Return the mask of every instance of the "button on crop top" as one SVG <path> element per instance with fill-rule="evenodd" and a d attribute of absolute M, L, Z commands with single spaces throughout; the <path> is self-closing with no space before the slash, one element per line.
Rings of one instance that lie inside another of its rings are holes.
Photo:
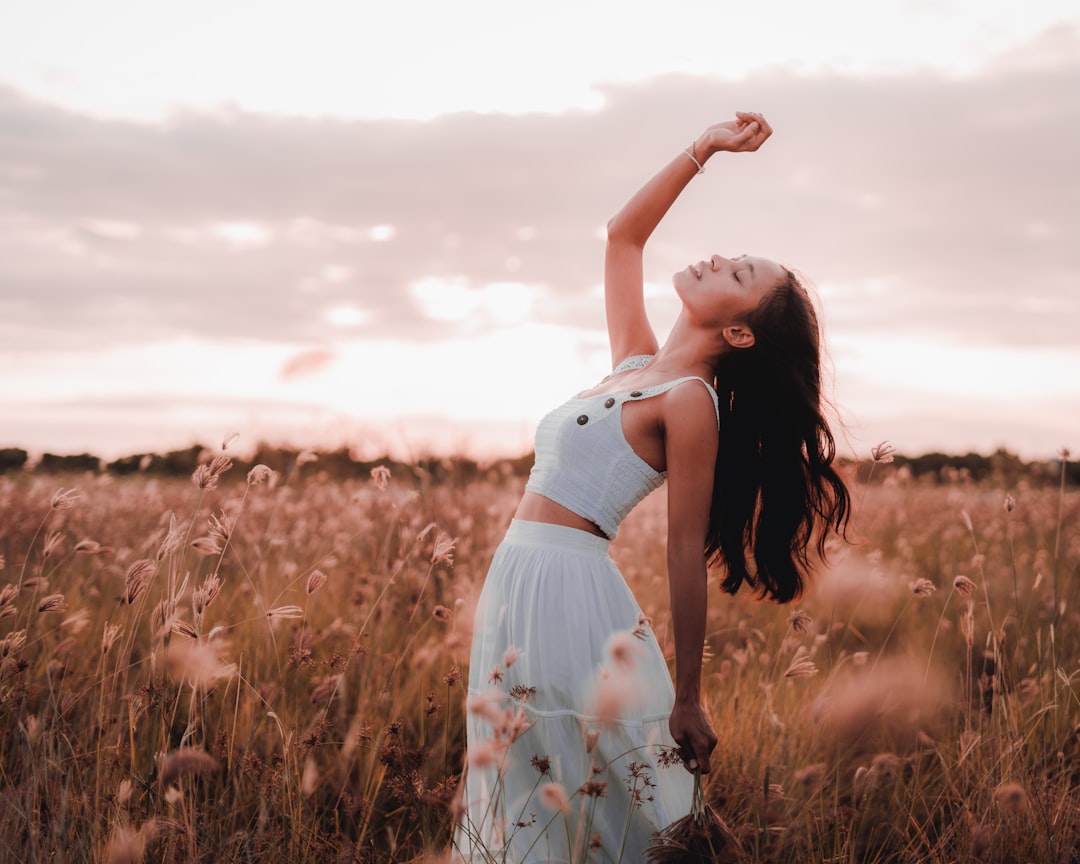
<path fill-rule="evenodd" d="M 719 416 L 717 397 L 710 384 L 698 376 L 688 376 L 659 384 L 620 393 L 603 393 L 586 397 L 574 397 L 545 416 L 537 428 L 535 444 L 535 462 L 524 491 L 542 495 L 597 525 L 609 539 L 614 539 L 620 522 L 646 495 L 663 484 L 667 472 L 658 472 L 636 454 L 625 438 L 620 415 L 625 402 L 647 399 L 690 380 L 701 381 L 708 388 Z M 644 367 L 651 355 L 635 355 L 621 362 L 611 374 Z"/>

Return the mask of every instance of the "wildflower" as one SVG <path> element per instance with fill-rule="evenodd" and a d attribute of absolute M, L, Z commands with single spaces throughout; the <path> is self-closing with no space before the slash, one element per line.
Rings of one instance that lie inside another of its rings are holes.
<path fill-rule="evenodd" d="M 452 619 L 452 613 L 450 609 L 442 605 L 436 605 L 432 612 L 432 616 L 441 623 L 449 623 Z"/>
<path fill-rule="evenodd" d="M 148 585 L 156 569 L 155 563 L 148 559 L 139 559 L 130 566 L 125 576 L 124 583 L 125 587 L 124 592 L 125 602 L 131 606 Z"/>
<path fill-rule="evenodd" d="M 216 488 L 219 479 L 212 473 L 207 465 L 203 464 L 197 467 L 192 475 L 192 483 L 201 490 L 212 489 Z"/>
<path fill-rule="evenodd" d="M 504 667 L 508 668 L 512 667 L 517 660 L 521 658 L 521 652 L 515 646 L 508 646 L 505 651 L 503 656 L 502 663 Z"/>
<path fill-rule="evenodd" d="M 38 613 L 44 613 L 58 611 L 66 611 L 68 605 L 64 594 L 53 594 L 43 598 L 38 607 Z"/>
<path fill-rule="evenodd" d="M 1069 448 L 1063 447 L 1059 449 L 1057 454 L 1062 461 L 1066 461 L 1070 459 L 1071 455 Z"/>
<path fill-rule="evenodd" d="M 181 747 L 160 759 L 158 779 L 161 786 L 169 786 L 185 776 L 207 773 L 218 769 L 218 763 L 208 754 L 201 750 L 195 748 Z"/>
<path fill-rule="evenodd" d="M 50 506 L 52 510 L 59 510 L 70 509 L 79 497 L 75 488 L 65 490 L 61 488 L 53 496 Z"/>
<path fill-rule="evenodd" d="M 456 541 L 444 533 L 440 533 L 435 542 L 431 558 L 432 564 L 446 563 L 449 567 L 453 565 L 453 552 Z"/>
<path fill-rule="evenodd" d="M 442 678 L 443 683 L 448 687 L 452 687 L 460 681 L 462 676 L 459 668 L 456 664 L 452 664 L 448 672 Z"/>
<path fill-rule="evenodd" d="M 137 864 L 143 860 L 147 846 L 153 842 L 157 835 L 158 830 L 157 823 L 153 820 L 148 820 L 137 830 L 129 824 L 116 824 L 111 830 L 105 852 L 104 861 L 108 864 Z"/>
<path fill-rule="evenodd" d="M 1017 783 L 1006 783 L 997 787 L 994 794 L 995 801 L 1005 812 L 1018 813 L 1026 809 L 1027 797 L 1024 787 Z"/>
<path fill-rule="evenodd" d="M 306 587 L 306 594 L 309 596 L 322 588 L 328 580 L 328 576 L 320 570 L 317 569 L 312 571 L 307 580 Z"/>
<path fill-rule="evenodd" d="M 609 638 L 606 647 L 606 652 L 611 658 L 615 667 L 622 670 L 630 670 L 636 666 L 642 652 L 642 649 L 635 640 L 631 631 L 618 631 Z"/>
<path fill-rule="evenodd" d="M 501 742 L 493 738 L 481 742 L 468 750 L 467 757 L 470 767 L 477 769 L 500 763 L 504 756 L 504 749 Z"/>
<path fill-rule="evenodd" d="M 318 787 L 320 778 L 319 772 L 314 759 L 308 756 L 305 764 L 300 787 L 300 790 L 303 797 L 308 798 L 315 792 Z"/>
<path fill-rule="evenodd" d="M 973 647 L 974 643 L 974 602 L 970 599 L 968 599 L 960 619 L 960 629 L 966 645 L 969 649 Z"/>
<path fill-rule="evenodd" d="M 10 633 L 2 639 L 0 639 L 0 658 L 11 656 L 19 652 L 25 646 L 26 640 L 26 630 L 21 630 Z"/>
<path fill-rule="evenodd" d="M 248 472 L 247 479 L 248 486 L 255 485 L 259 485 L 270 480 L 274 474 L 273 470 L 264 464 L 257 464 Z"/>
<path fill-rule="evenodd" d="M 385 491 L 388 487 L 389 481 L 391 477 L 391 473 L 389 468 L 383 465 L 372 467 L 370 475 L 376 487 L 380 491 Z"/>
<path fill-rule="evenodd" d="M 18 590 L 16 586 L 9 583 L 0 590 L 0 608 L 4 607 L 16 597 Z"/>
<path fill-rule="evenodd" d="M 104 654 L 109 652 L 119 637 L 122 630 L 121 625 L 114 625 L 106 624 L 103 632 L 103 636 L 101 645 L 102 653 Z"/>
<path fill-rule="evenodd" d="M 207 577 L 201 587 L 193 591 L 192 596 L 192 604 L 193 610 L 197 618 L 202 616 L 205 610 L 216 598 L 220 592 L 221 586 L 221 581 L 215 572 Z"/>
<path fill-rule="evenodd" d="M 219 511 L 220 515 L 211 514 L 208 520 L 210 528 L 209 536 L 219 544 L 223 546 L 229 542 L 231 535 L 231 526 L 227 517 L 223 511 Z"/>
<path fill-rule="evenodd" d="M 876 782 L 876 775 L 864 766 L 859 766 L 856 770 L 853 781 L 852 791 L 854 802 L 857 806 L 867 793 L 872 789 Z"/>
<path fill-rule="evenodd" d="M 599 730 L 595 728 L 586 729 L 584 736 L 585 749 L 587 753 L 591 753 L 595 748 L 599 739 Z"/>
<path fill-rule="evenodd" d="M 815 763 L 798 770 L 795 774 L 795 780 L 809 790 L 817 787 L 824 776 L 826 767 L 825 763 Z"/>
<path fill-rule="evenodd" d="M 211 684 L 221 679 L 230 678 L 236 673 L 236 667 L 232 664 L 224 661 L 216 648 L 207 643 L 200 643 L 196 641 L 174 641 L 170 643 L 166 657 L 166 668 L 170 677 L 174 680 L 206 685 Z"/>
<path fill-rule="evenodd" d="M 466 709 L 469 713 L 486 720 L 493 725 L 499 722 L 503 713 L 501 707 L 504 695 L 497 689 L 490 689 L 483 692 L 471 694 L 467 697 Z"/>
<path fill-rule="evenodd" d="M 1012 512 L 1015 507 L 1016 502 L 1014 497 L 1011 495 L 1006 495 L 1004 502 L 1004 508 L 1006 512 Z"/>
<path fill-rule="evenodd" d="M 789 618 L 788 623 L 794 633 L 807 633 L 813 622 L 812 617 L 803 610 L 795 610 Z"/>
<path fill-rule="evenodd" d="M 965 598 L 970 597 L 977 587 L 973 581 L 964 575 L 957 575 L 954 580 L 953 585 L 954 588 L 960 596 Z"/>
<path fill-rule="evenodd" d="M 607 781 L 598 781 L 590 780 L 581 786 L 578 791 L 582 796 L 587 797 L 602 798 L 607 796 Z"/>
<path fill-rule="evenodd" d="M 920 578 L 908 584 L 909 588 L 916 597 L 923 598 L 929 598 L 936 592 L 936 586 L 928 579 L 924 578 Z"/>
<path fill-rule="evenodd" d="M 286 605 L 270 609 L 266 613 L 266 617 L 270 620 L 303 618 L 304 614 L 304 610 L 300 607 L 295 605 Z"/>
<path fill-rule="evenodd" d="M 536 688 L 534 687 L 518 684 L 511 688 L 509 692 L 510 697 L 519 701 L 523 702 L 536 694 Z"/>
<path fill-rule="evenodd" d="M 558 810 L 568 815 L 571 809 L 569 799 L 563 786 L 556 782 L 549 782 L 544 784 L 540 787 L 539 794 L 541 803 L 549 810 Z"/>
<path fill-rule="evenodd" d="M 225 455 L 216 455 L 210 463 L 209 468 L 214 477 L 218 477 L 222 474 L 231 469 L 233 462 L 229 456 Z"/>
<path fill-rule="evenodd" d="M 493 684 L 497 684 L 502 682 L 504 678 L 504 674 L 499 666 L 495 665 L 489 674 L 488 679 L 488 683 Z"/>
<path fill-rule="evenodd" d="M 534 754 L 530 761 L 531 765 L 542 775 L 547 775 L 550 773 L 551 765 L 550 758 L 546 756 L 542 757 Z"/>
<path fill-rule="evenodd" d="M 113 551 L 112 547 L 102 546 L 97 541 L 85 539 L 78 542 L 74 548 L 74 552 L 80 554 L 93 555 L 102 554 Z"/>
<path fill-rule="evenodd" d="M 874 463 L 883 464 L 893 463 L 894 459 L 895 448 L 890 442 L 886 440 L 871 448 L 871 455 Z"/>
<path fill-rule="evenodd" d="M 896 755 L 890 752 L 883 752 L 875 755 L 871 761 L 871 770 L 881 774 L 891 775 L 895 773 L 900 764 L 900 758 Z"/>
<path fill-rule="evenodd" d="M 637 624 L 631 632 L 637 638 L 643 640 L 647 639 L 647 629 L 652 627 L 652 620 L 641 612 L 638 617 Z"/>
<path fill-rule="evenodd" d="M 54 531 L 47 535 L 43 545 L 42 556 L 46 561 L 55 553 L 60 550 L 64 536 L 64 532 L 60 531 Z"/>
<path fill-rule="evenodd" d="M 183 539 L 174 514 L 170 513 L 170 524 L 169 529 L 156 555 L 156 560 L 160 561 L 169 556 L 179 548 Z"/>
<path fill-rule="evenodd" d="M 787 678 L 795 678 L 812 677 L 817 675 L 819 670 L 807 655 L 805 647 L 800 646 L 784 675 Z"/>
<path fill-rule="evenodd" d="M 220 555 L 224 549 L 212 537 L 200 537 L 191 542 L 191 547 L 201 554 L 206 555 Z"/>

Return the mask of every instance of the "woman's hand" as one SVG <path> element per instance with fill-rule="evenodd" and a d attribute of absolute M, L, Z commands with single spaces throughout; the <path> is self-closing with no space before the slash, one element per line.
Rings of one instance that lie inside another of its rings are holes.
<path fill-rule="evenodd" d="M 717 743 L 717 737 L 699 702 L 681 702 L 677 700 L 669 720 L 669 729 L 673 738 L 678 746 L 686 769 L 691 772 L 699 769 L 703 773 L 708 773 L 710 769 L 710 756 Z"/>
<path fill-rule="evenodd" d="M 695 152 L 707 156 L 717 152 L 754 152 L 772 135 L 772 128 L 761 114 L 750 112 L 736 112 L 736 119 L 711 126 L 695 141 Z"/>

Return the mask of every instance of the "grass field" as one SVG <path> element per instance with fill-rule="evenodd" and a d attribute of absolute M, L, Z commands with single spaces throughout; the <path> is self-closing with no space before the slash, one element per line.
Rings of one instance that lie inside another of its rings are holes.
<path fill-rule="evenodd" d="M 318 464 L 284 477 L 256 468 L 246 477 L 221 455 L 186 482 L 144 477 L 7 475 L 0 478 L 0 859 L 27 861 L 440 861 L 447 848 L 456 780 L 464 761 L 463 723 L 471 613 L 484 573 L 521 490 L 521 479 L 497 474 L 468 484 L 399 477 L 340 482 L 318 472 Z M 1080 494 L 1073 488 L 995 481 L 915 481 L 883 463 L 853 491 L 857 509 L 852 545 L 838 545 L 808 596 L 786 608 L 711 591 L 705 693 L 720 740 L 705 787 L 707 798 L 738 835 L 751 860 L 774 862 L 1065 862 L 1080 857 Z M 648 499 L 625 523 L 612 552 L 671 657 L 664 563 L 663 492 Z"/>

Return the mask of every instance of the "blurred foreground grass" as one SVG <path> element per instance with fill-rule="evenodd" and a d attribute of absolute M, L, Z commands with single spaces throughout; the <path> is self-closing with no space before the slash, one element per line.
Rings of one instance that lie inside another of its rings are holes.
<path fill-rule="evenodd" d="M 523 481 L 506 475 L 465 482 L 407 482 L 402 478 L 338 481 L 321 474 L 287 480 L 256 467 L 246 478 L 221 456 L 189 482 L 133 476 L 0 476 L 0 859 L 31 861 L 416 861 L 444 855 L 455 787 L 464 758 L 463 719 L 471 612 L 491 555 L 510 518 Z M 1080 531 L 1080 492 L 1031 483 L 917 482 L 882 464 L 871 486 L 858 486 L 854 545 L 838 545 L 807 597 L 786 608 L 712 592 L 704 692 L 720 739 L 706 793 L 756 861 L 783 862 L 1070 861 L 1080 854 Z M 663 549 L 663 492 L 647 500 L 625 523 L 612 551 L 668 656 L 672 655 Z"/>

